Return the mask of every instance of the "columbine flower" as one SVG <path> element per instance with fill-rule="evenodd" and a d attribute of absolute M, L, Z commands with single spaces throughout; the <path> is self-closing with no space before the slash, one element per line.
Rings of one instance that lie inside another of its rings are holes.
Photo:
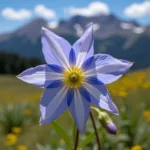
<path fill-rule="evenodd" d="M 64 39 L 58 36 L 47 29 L 42 27 L 42 48 L 45 60 L 47 64 L 41 65 L 34 68 L 27 69 L 18 76 L 21 80 L 45 89 L 41 99 L 40 106 L 41 117 L 40 118 L 40 124 L 46 124 L 52 121 L 60 115 L 67 109 L 69 108 L 72 115 L 75 121 L 80 132 L 83 133 L 85 126 L 87 120 L 89 115 L 90 109 L 90 104 L 93 104 L 114 114 L 118 114 L 118 109 L 112 101 L 107 89 L 104 84 L 109 84 L 121 77 L 132 65 L 132 63 L 125 60 L 119 60 L 109 55 L 105 54 L 98 54 L 94 55 L 94 50 L 93 45 L 94 43 L 93 36 L 92 24 L 85 32 L 81 38 L 75 42 L 76 43 L 72 46 Z"/>

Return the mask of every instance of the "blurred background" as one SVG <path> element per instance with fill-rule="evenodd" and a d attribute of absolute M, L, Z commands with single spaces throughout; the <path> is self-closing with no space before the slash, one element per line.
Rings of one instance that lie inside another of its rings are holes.
<path fill-rule="evenodd" d="M 118 0 L 120 1 L 108 0 L 95 1 L 93 0 L 57 0 L 53 1 L 43 0 L 28 0 L 24 1 L 16 0 L 1 0 L 0 5 L 0 150 L 70 150 L 66 145 L 65 140 L 57 133 L 54 125 L 39 126 L 39 104 L 41 95 L 43 90 L 23 82 L 16 78 L 17 74 L 30 67 L 45 63 L 41 48 L 41 27 L 46 27 L 53 31 L 57 34 L 65 38 L 72 44 L 79 38 L 90 23 L 94 22 L 95 53 L 106 53 L 118 58 L 128 60 L 134 62 L 134 66 L 131 68 L 130 72 L 113 84 L 108 85 L 109 90 L 120 111 L 120 116 L 111 116 L 114 122 L 118 126 L 118 131 L 116 136 L 108 134 L 101 126 L 95 112 L 96 123 L 99 128 L 99 132 L 104 150 L 150 150 L 150 0 Z M 89 140 L 85 138 L 90 134 L 94 132 L 90 120 L 87 122 L 86 132 L 80 139 L 81 147 L 85 146 L 84 150 L 97 150 L 95 136 Z M 72 136 L 71 122 L 73 123 L 68 111 L 56 120 L 57 123 L 67 129 L 69 136 Z"/>

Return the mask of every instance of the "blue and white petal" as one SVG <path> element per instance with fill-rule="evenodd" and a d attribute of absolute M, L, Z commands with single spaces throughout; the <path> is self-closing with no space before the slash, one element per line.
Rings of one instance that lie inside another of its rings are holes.
<path fill-rule="evenodd" d="M 111 99 L 111 98 L 106 87 L 103 85 L 92 85 L 88 83 L 85 83 L 84 86 L 89 93 L 90 93 L 91 99 L 91 103 L 92 103 L 97 106 L 110 112 L 117 115 L 119 114 L 118 109 Z"/>
<path fill-rule="evenodd" d="M 59 116 L 68 108 L 67 99 L 67 94 L 68 88 L 65 86 L 61 86 L 56 88 L 51 88 L 45 89 L 45 90 L 41 99 L 40 106 L 41 117 L 40 118 L 40 124 L 45 124 L 49 123 L 55 119 Z"/>
<path fill-rule="evenodd" d="M 60 65 L 64 67 L 66 69 L 70 66 L 69 63 L 68 58 L 69 60 L 69 54 L 71 47 L 71 46 L 66 40 L 61 37 L 58 36 L 49 30 L 43 27 L 42 30 L 42 48 L 45 59 L 48 65 L 49 64 L 55 64 Z"/>
<path fill-rule="evenodd" d="M 63 79 L 63 75 L 60 73 L 55 72 L 51 69 L 50 68 L 48 65 L 41 65 L 31 68 L 28 69 L 24 71 L 20 74 L 17 77 L 25 82 L 36 85 L 37 86 L 42 88 L 46 88 L 52 81 L 57 80 L 61 80 Z"/>
<path fill-rule="evenodd" d="M 76 63 L 76 56 L 75 52 L 73 48 L 72 47 L 69 53 L 69 61 L 70 65 L 73 65 L 73 67 Z"/>
<path fill-rule="evenodd" d="M 90 102 L 84 99 L 86 98 L 82 97 L 78 89 L 75 89 L 74 94 L 74 98 L 70 106 L 70 110 L 73 117 L 77 125 L 78 129 L 81 134 L 83 133 L 85 128 L 86 122 L 88 118 L 90 110 Z"/>
<path fill-rule="evenodd" d="M 87 29 L 84 33 L 79 40 L 77 40 L 73 46 L 73 48 L 75 51 L 77 58 L 76 66 L 81 67 L 81 66 L 85 60 L 94 54 L 93 43 L 94 43 L 93 36 L 93 27 L 91 24 L 91 26 L 87 28 Z"/>
<path fill-rule="evenodd" d="M 108 84 L 113 82 L 120 78 L 123 74 L 129 70 L 129 68 L 134 64 L 130 62 L 125 60 L 117 59 L 109 55 L 105 54 L 96 54 L 95 56 L 94 54 L 94 59 L 92 63 L 88 69 L 89 70 L 85 71 L 85 75 L 88 76 L 98 76 L 96 77 L 104 83 L 104 84 Z"/>

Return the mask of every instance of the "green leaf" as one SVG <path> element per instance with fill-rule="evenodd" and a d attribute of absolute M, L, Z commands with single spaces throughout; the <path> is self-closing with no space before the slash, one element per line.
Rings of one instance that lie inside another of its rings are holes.
<path fill-rule="evenodd" d="M 69 149 L 72 149 L 72 145 L 73 145 L 66 131 L 59 125 L 55 122 L 52 122 L 51 125 L 53 129 L 57 132 L 57 135 L 58 133 L 60 137 L 61 136 L 65 142 Z"/>
<path fill-rule="evenodd" d="M 85 140 L 80 143 L 79 148 L 83 148 L 84 147 L 92 141 L 95 137 L 95 132 L 90 134 L 89 134 Z"/>

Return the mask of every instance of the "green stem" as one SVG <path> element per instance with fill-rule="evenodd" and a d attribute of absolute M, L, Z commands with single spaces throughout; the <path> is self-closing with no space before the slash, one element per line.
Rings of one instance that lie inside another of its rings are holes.
<path fill-rule="evenodd" d="M 92 120 L 93 127 L 95 131 L 96 138 L 98 147 L 98 150 L 102 150 L 100 140 L 98 135 L 98 131 L 96 127 L 96 126 L 92 112 L 90 112 L 91 122 Z"/>
<path fill-rule="evenodd" d="M 76 125 L 73 121 L 73 123 L 72 136 L 73 143 L 75 141 L 76 131 Z"/>
<path fill-rule="evenodd" d="M 77 128 L 76 130 L 76 134 L 74 146 L 74 150 L 77 150 L 78 146 L 79 136 L 79 132 Z"/>

